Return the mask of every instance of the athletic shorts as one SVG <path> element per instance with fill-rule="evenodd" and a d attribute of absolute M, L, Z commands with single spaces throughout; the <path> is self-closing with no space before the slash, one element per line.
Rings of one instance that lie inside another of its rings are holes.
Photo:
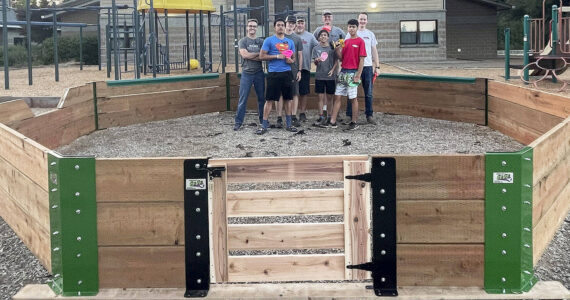
<path fill-rule="evenodd" d="M 344 96 L 348 96 L 348 99 L 355 99 L 357 96 L 357 90 L 358 86 L 349 86 L 348 82 L 352 81 L 352 77 L 353 77 L 357 70 L 348 70 L 342 69 L 340 73 L 338 74 L 337 78 L 338 80 L 335 91 L 335 95 Z"/>
<path fill-rule="evenodd" d="M 278 101 L 281 95 L 284 100 L 292 100 L 292 76 L 291 71 L 286 71 L 284 72 L 269 72 L 267 76 L 266 95 L 266 101 Z"/>
<path fill-rule="evenodd" d="M 304 70 L 302 70 L 301 79 L 299 83 L 299 94 L 303 96 L 304 95 L 306 95 L 310 93 L 310 71 Z"/>
<path fill-rule="evenodd" d="M 315 93 L 320 94 L 325 93 L 331 95 L 335 94 L 335 80 L 315 80 Z"/>

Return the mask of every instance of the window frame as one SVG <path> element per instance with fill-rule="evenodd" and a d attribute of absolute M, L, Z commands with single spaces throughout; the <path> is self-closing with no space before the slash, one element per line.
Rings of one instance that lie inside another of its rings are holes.
<path fill-rule="evenodd" d="M 400 46 L 406 47 L 419 46 L 430 46 L 437 45 L 439 44 L 438 37 L 438 20 L 434 19 L 430 19 L 426 20 L 400 20 L 399 23 L 399 31 L 400 35 L 399 38 L 399 42 Z M 420 28 L 420 22 L 435 22 L 434 39 L 434 43 L 422 43 L 420 40 L 421 31 Z M 416 39 L 415 43 L 403 43 L 402 40 L 402 22 L 416 22 Z"/>

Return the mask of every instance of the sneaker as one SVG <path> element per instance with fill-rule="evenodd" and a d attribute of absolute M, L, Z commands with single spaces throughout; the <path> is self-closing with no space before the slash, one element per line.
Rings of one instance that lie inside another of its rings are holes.
<path fill-rule="evenodd" d="M 331 119 L 332 118 L 328 117 L 327 116 L 326 121 L 323 125 L 327 125 L 331 124 Z"/>
<path fill-rule="evenodd" d="M 367 118 L 366 116 L 367 123 L 372 125 L 376 125 L 377 124 L 373 118 L 372 116 L 368 116 Z"/>
<path fill-rule="evenodd" d="M 299 121 L 302 122 L 307 122 L 307 118 L 305 113 L 300 113 L 299 117 Z"/>
<path fill-rule="evenodd" d="M 241 127 L 241 125 L 239 124 L 235 124 L 233 129 L 234 131 L 238 131 Z"/>
<path fill-rule="evenodd" d="M 323 123 L 325 120 L 324 116 L 321 115 L 313 124 L 314 126 L 318 126 L 318 127 L 323 125 Z"/>
<path fill-rule="evenodd" d="M 282 128 L 283 126 L 283 121 L 282 117 L 278 117 L 277 120 L 277 122 L 275 126 L 277 128 Z"/>
<path fill-rule="evenodd" d="M 330 121 L 327 125 L 327 129 L 328 128 L 334 129 L 338 127 L 337 123 L 336 122 L 334 123 L 330 123 Z"/>
<path fill-rule="evenodd" d="M 358 124 L 354 122 L 350 122 L 349 126 L 348 126 L 347 130 L 354 130 L 358 128 L 359 126 Z"/>
<path fill-rule="evenodd" d="M 286 127 L 286 131 L 292 132 L 296 132 L 298 131 L 297 128 L 296 128 L 292 126 L 290 127 Z"/>
<path fill-rule="evenodd" d="M 256 132 L 257 135 L 262 135 L 266 133 L 267 131 L 267 129 L 262 127 L 259 127 Z"/>
<path fill-rule="evenodd" d="M 295 117 L 293 118 L 292 119 L 292 126 L 296 127 L 300 127 L 301 125 L 300 121 Z"/>
<path fill-rule="evenodd" d="M 343 122 L 339 122 L 343 125 L 349 125 L 351 122 L 351 117 L 347 117 L 347 119 L 343 120 L 341 121 Z"/>

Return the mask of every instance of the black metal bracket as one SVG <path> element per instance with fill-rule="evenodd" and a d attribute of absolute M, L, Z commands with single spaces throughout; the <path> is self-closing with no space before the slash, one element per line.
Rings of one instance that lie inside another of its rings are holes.
<path fill-rule="evenodd" d="M 396 265 L 397 261 L 396 250 L 396 163 L 395 158 L 389 157 L 373 157 L 372 163 L 371 173 L 347 176 L 344 178 L 371 182 L 372 198 L 372 262 L 355 265 L 348 265 L 347 269 L 359 269 L 372 272 L 373 284 L 374 291 L 377 296 L 397 296 L 397 270 Z"/>
<path fill-rule="evenodd" d="M 184 213 L 185 235 L 185 265 L 186 287 L 184 297 L 206 297 L 209 291 L 210 281 L 210 262 L 209 239 L 209 232 L 208 181 L 210 177 L 210 171 L 208 167 L 208 159 L 190 159 L 184 161 Z"/>

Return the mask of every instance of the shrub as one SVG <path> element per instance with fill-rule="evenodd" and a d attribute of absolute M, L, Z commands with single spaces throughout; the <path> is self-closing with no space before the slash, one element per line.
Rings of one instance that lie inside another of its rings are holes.
<path fill-rule="evenodd" d="M 17 46 L 8 46 L 8 65 L 10 66 L 19 67 L 23 66 L 27 64 L 27 51 L 26 47 L 19 45 Z M 0 66 L 4 66 L 3 48 L 1 46 L 0 49 Z"/>
<path fill-rule="evenodd" d="M 60 63 L 70 61 L 79 61 L 80 54 L 79 51 L 79 37 L 62 37 L 58 39 L 58 57 Z M 83 38 L 83 42 L 82 46 L 83 50 L 83 60 L 84 64 L 98 64 L 97 36 L 89 36 Z M 42 64 L 53 64 L 54 62 L 53 38 L 46 38 L 43 43 L 39 45 L 38 50 L 36 50 L 38 62 Z"/>

